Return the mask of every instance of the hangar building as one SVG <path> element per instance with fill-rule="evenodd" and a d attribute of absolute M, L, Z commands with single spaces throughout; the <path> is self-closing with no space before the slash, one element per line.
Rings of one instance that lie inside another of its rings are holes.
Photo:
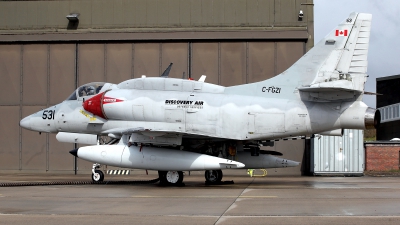
<path fill-rule="evenodd" d="M 272 77 L 282 72 L 313 47 L 313 0 L 163 0 L 45 0 L 41 1 L 0 1 L 0 8 L 0 111 L 0 171 L 17 172 L 38 172 L 69 173 L 77 169 L 79 173 L 90 173 L 91 163 L 75 159 L 67 152 L 74 148 L 73 144 L 59 143 L 53 134 L 40 134 L 19 128 L 20 119 L 41 109 L 58 103 L 66 99 L 78 86 L 95 81 L 103 81 L 117 83 L 143 75 L 150 76 L 159 76 L 170 63 L 174 63 L 170 75 L 172 77 L 181 78 L 183 74 L 197 80 L 203 73 L 208 76 L 206 82 L 228 86 L 259 81 Z M 304 140 L 280 142 L 275 145 L 274 150 L 283 152 L 285 158 L 303 162 L 302 168 L 291 168 L 279 170 L 275 174 L 299 175 L 306 170 L 307 160 Z"/>
<path fill-rule="evenodd" d="M 377 130 L 377 140 L 390 140 L 394 138 L 400 138 L 400 117 L 399 113 L 400 105 L 400 96 L 398 93 L 397 89 L 400 83 L 400 74 L 391 76 L 376 78 L 376 91 L 381 95 L 377 95 L 376 101 L 377 107 L 381 113 L 381 123 Z"/>
<path fill-rule="evenodd" d="M 400 167 L 400 145 L 399 141 L 400 135 L 400 97 L 397 90 L 400 84 L 400 75 L 389 76 L 376 78 L 376 92 L 380 94 L 376 96 L 376 104 L 381 114 L 381 124 L 376 130 L 376 141 L 365 143 L 366 153 L 366 171 L 389 171 L 398 170 Z"/>

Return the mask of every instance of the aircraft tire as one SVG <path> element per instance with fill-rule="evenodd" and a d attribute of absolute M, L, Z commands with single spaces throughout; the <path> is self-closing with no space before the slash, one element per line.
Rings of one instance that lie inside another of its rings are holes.
<path fill-rule="evenodd" d="M 104 179 L 104 174 L 103 172 L 99 170 L 95 170 L 95 173 L 92 173 L 92 181 L 97 182 L 102 182 Z"/>
<path fill-rule="evenodd" d="M 181 171 L 167 171 L 166 174 L 166 181 L 170 184 L 181 184 L 183 180 L 183 172 Z"/>
<path fill-rule="evenodd" d="M 183 178 L 183 172 L 181 171 L 158 171 L 160 182 L 161 185 L 177 185 L 182 184 Z"/>
<path fill-rule="evenodd" d="M 207 183 L 211 184 L 220 183 L 222 179 L 223 175 L 222 170 L 206 170 L 205 173 L 205 178 Z"/>

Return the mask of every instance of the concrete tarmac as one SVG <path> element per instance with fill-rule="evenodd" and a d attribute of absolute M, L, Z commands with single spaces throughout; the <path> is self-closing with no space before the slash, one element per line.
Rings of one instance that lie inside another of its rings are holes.
<path fill-rule="evenodd" d="M 89 185 L 56 185 L 44 186 L 0 187 L 0 224 L 55 224 L 59 225 L 68 224 L 211 224 L 364 224 L 400 224 L 400 177 L 273 177 L 251 178 L 242 171 L 226 172 L 223 180 L 233 180 L 235 184 L 215 185 L 205 185 L 203 172 L 192 172 L 190 176 L 186 175 L 184 179 L 185 187 L 162 187 L 157 184 Z M 91 180 L 89 175 L 6 174 L 0 174 L 0 183 L 15 182 L 81 181 Z M 150 180 L 156 178 L 156 173 L 152 172 L 148 176 L 141 173 L 128 176 L 106 176 L 105 180 Z"/>

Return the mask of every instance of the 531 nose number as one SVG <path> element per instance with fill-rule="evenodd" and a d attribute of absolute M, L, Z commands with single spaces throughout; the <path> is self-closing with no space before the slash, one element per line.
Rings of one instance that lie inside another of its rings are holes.
<path fill-rule="evenodd" d="M 43 112 L 42 119 L 46 119 L 51 120 L 53 119 L 54 121 L 55 114 L 55 110 L 44 110 Z"/>

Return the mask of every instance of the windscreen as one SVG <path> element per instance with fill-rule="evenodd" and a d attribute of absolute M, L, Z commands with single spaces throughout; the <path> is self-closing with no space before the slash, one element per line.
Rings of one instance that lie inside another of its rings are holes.
<path fill-rule="evenodd" d="M 68 100 L 77 100 L 78 97 L 82 97 L 91 96 L 95 95 L 99 93 L 103 87 L 105 83 L 103 82 L 92 82 L 94 83 L 89 83 L 81 86 L 76 89 L 67 99 Z"/>

